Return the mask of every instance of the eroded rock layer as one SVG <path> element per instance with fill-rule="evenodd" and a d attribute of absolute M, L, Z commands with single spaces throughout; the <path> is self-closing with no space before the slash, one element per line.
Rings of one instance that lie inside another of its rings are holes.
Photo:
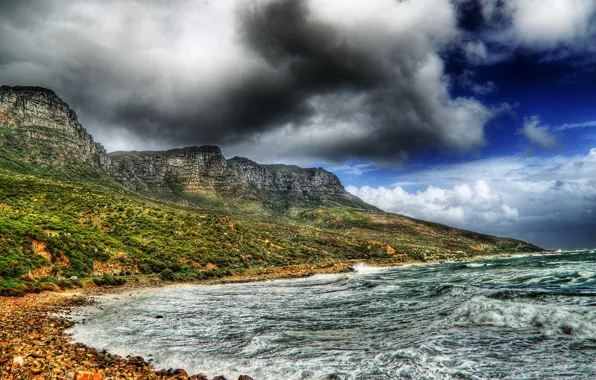
<path fill-rule="evenodd" d="M 25 161 L 42 165 L 61 166 L 75 164 L 87 164 L 95 167 L 108 169 L 110 160 L 101 144 L 95 143 L 92 137 L 82 126 L 79 122 L 76 113 L 52 91 L 37 87 L 18 87 L 0 86 L 0 147 Z"/>
<path fill-rule="evenodd" d="M 338 178 L 333 174 L 321 168 L 306 169 L 287 165 L 262 165 L 245 158 L 237 157 L 227 160 L 216 146 L 190 147 L 165 151 L 147 152 L 116 152 L 108 155 L 101 144 L 96 143 L 79 122 L 76 113 L 52 91 L 37 87 L 17 87 L 1 86 L 0 91 L 0 146 L 3 153 L 10 154 L 10 158 L 38 165 L 70 167 L 74 164 L 85 165 L 101 170 L 129 189 L 145 193 L 168 194 L 195 196 L 208 195 L 223 198 L 258 200 L 270 205 L 289 206 L 299 203 L 334 203 L 365 208 L 374 208 L 346 192 Z"/>

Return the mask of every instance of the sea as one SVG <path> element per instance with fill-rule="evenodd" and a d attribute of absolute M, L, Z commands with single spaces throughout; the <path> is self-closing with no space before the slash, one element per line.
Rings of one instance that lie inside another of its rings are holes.
<path fill-rule="evenodd" d="M 152 361 L 157 368 L 183 368 L 190 374 L 223 375 L 232 380 L 244 373 L 258 380 L 281 379 L 596 379 L 596 251 L 585 250 L 546 255 L 535 255 L 383 268 L 358 265 L 353 273 L 320 275 L 301 279 L 218 285 L 177 285 L 98 297 L 98 304 L 77 311 L 72 316 L 77 322 L 69 332 L 75 341 L 122 356 L 141 356 Z"/>

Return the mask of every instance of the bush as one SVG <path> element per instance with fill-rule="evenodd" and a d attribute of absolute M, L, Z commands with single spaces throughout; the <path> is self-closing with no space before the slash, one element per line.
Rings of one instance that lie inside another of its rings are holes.
<path fill-rule="evenodd" d="M 40 289 L 43 291 L 53 291 L 57 292 L 62 290 L 58 285 L 52 282 L 43 282 L 39 284 Z"/>
<path fill-rule="evenodd" d="M 168 269 L 164 269 L 160 274 L 160 278 L 164 281 L 171 281 L 175 280 L 174 272 L 171 269 L 167 268 Z"/>
<path fill-rule="evenodd" d="M 97 286 L 117 286 L 122 285 L 127 282 L 126 281 L 125 279 L 121 278 L 114 277 L 106 274 L 101 278 L 92 279 Z"/>

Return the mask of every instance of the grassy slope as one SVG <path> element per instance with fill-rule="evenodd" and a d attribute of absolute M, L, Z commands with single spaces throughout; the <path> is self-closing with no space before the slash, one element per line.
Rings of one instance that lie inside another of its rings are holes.
<path fill-rule="evenodd" d="M 34 277 L 100 274 L 104 272 L 116 273 L 164 273 L 167 278 L 192 279 L 223 275 L 232 271 L 241 272 L 244 268 L 274 266 L 303 263 L 323 263 L 349 259 L 383 257 L 379 248 L 362 239 L 341 236 L 334 232 L 290 224 L 283 220 L 262 222 L 255 218 L 229 216 L 207 211 L 177 208 L 152 202 L 129 193 L 118 193 L 103 190 L 93 185 L 51 180 L 0 169 L 0 287 L 13 287 Z"/>
<path fill-rule="evenodd" d="M 356 209 L 327 207 L 311 210 L 294 210 L 284 216 L 256 208 L 252 212 L 231 214 L 180 207 L 157 203 L 119 189 L 117 185 L 79 177 L 79 182 L 71 180 L 64 182 L 2 168 L 0 172 L 0 289 L 34 289 L 49 277 L 87 276 L 105 274 L 144 274 L 157 273 L 168 279 L 191 280 L 242 272 L 248 268 L 268 267 L 307 263 L 327 263 L 357 259 L 387 261 L 403 261 L 459 257 L 508 251 L 525 251 L 539 249 L 513 240 L 485 236 L 394 215 Z"/>

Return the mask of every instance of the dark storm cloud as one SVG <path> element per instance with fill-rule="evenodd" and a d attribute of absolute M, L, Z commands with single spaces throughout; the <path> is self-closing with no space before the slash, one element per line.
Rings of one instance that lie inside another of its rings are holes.
<path fill-rule="evenodd" d="M 483 126 L 494 112 L 472 98 L 450 98 L 449 83 L 443 72 L 443 63 L 437 52 L 456 37 L 455 14 L 448 0 L 428 0 L 398 3 L 391 0 L 374 0 L 364 8 L 356 2 L 288 0 L 230 1 L 206 4 L 182 0 L 172 2 L 110 1 L 54 1 L 3 2 L 0 20 L 0 82 L 11 84 L 50 86 L 80 113 L 83 123 L 109 148 L 139 148 L 139 144 L 158 147 L 201 144 L 219 144 L 249 155 L 253 149 L 260 152 L 274 144 L 271 156 L 301 156 L 334 161 L 348 157 L 365 158 L 378 162 L 400 162 L 412 151 L 431 148 L 465 151 L 483 145 Z"/>

